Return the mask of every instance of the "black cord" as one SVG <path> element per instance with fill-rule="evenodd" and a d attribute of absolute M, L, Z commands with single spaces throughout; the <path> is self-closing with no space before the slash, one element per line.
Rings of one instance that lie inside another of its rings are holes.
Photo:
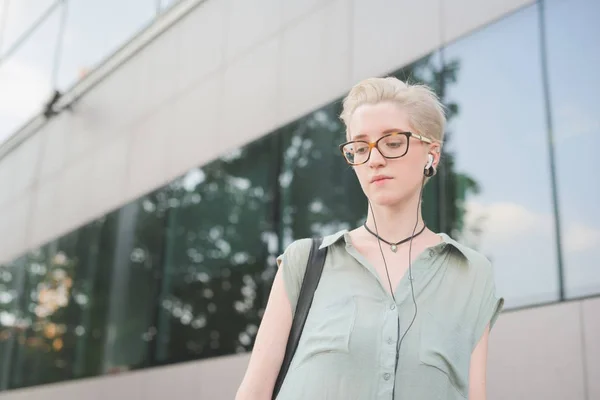
<path fill-rule="evenodd" d="M 415 225 L 410 239 L 409 248 L 409 266 L 408 270 L 412 296 L 415 310 L 413 317 L 408 327 L 398 342 L 396 347 L 395 368 L 395 373 L 397 372 L 399 357 L 399 353 L 402 341 L 412 326 L 416 318 L 418 310 L 417 304 L 414 291 L 412 272 L 412 244 L 419 221 L 419 213 L 422 199 L 422 195 L 425 181 L 425 175 L 422 181 L 417 209 L 417 216 Z M 371 204 L 369 200 L 369 207 L 370 207 L 376 232 L 380 251 L 384 264 L 392 298 L 396 305 L 396 298 L 395 300 L 394 290 L 392 286 L 388 268 L 382 248 L 377 226 L 375 215 Z M 397 335 L 400 336 L 400 317 L 398 313 L 397 320 Z M 395 394 L 395 386 L 394 384 L 393 397 Z"/>

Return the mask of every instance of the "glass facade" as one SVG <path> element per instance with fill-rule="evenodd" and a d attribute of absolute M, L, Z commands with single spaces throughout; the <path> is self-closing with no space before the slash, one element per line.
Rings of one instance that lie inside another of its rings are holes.
<path fill-rule="evenodd" d="M 446 96 L 457 104 L 458 108 L 448 127 L 449 140 L 446 148 L 455 153 L 455 168 L 468 174 L 471 191 L 464 200 L 464 226 L 458 236 L 464 242 L 483 252 L 495 265 L 498 290 L 506 296 L 506 307 L 519 306 L 558 300 L 559 284 L 550 177 L 548 173 L 549 160 L 547 151 L 541 56 L 539 49 L 540 33 L 538 22 L 539 8 L 535 5 L 450 45 L 443 51 L 446 61 L 457 63 L 457 80 L 447 85 Z"/>
<path fill-rule="evenodd" d="M 134 201 L 113 212 L 0 267 L 0 390 L 16 388 L 249 351 L 252 347 L 275 272 L 275 259 L 292 240 L 352 228 L 364 221 L 367 204 L 352 170 L 346 165 L 337 146 L 345 137 L 339 116 L 341 105 L 339 99 L 206 165 L 195 167 L 165 186 Z M 424 196 L 424 219 L 433 230 L 445 232 L 483 252 L 494 263 L 498 289 L 505 296 L 508 309 L 600 294 L 600 267 L 592 262 L 592 252 L 600 243 L 600 215 L 593 206 L 600 203 L 600 187 L 593 177 L 592 151 L 600 144 L 600 127 L 594 95 L 600 88 L 595 70 L 600 32 L 591 19 L 600 9 L 587 0 L 552 0 L 526 7 L 393 73 L 401 79 L 433 85 L 447 107 L 449 124 L 442 162 L 437 175 L 427 184 Z M 553 201 L 553 188 L 558 188 L 558 202 Z M 582 45 L 591 51 L 577 51 Z"/>
<path fill-rule="evenodd" d="M 109 0 L 103 1 L 85 0 L 0 0 L 0 144 L 31 119 L 42 112 L 42 108 L 50 99 L 54 90 L 64 92 L 101 64 L 111 54 L 155 19 L 159 15 L 178 2 L 174 0 L 131 0 L 125 1 Z"/>
<path fill-rule="evenodd" d="M 598 178 L 594 178 L 596 151 L 600 146 L 600 117 L 597 93 L 600 89 L 600 76 L 596 67 L 600 61 L 600 26 L 594 18 L 600 14 L 600 2 L 588 0 L 555 0 L 546 2 L 543 16 L 546 27 L 550 110 L 556 156 L 556 168 L 565 282 L 565 295 L 569 298 L 600 294 L 600 266 L 595 261 L 595 253 L 600 247 L 600 186 Z"/>

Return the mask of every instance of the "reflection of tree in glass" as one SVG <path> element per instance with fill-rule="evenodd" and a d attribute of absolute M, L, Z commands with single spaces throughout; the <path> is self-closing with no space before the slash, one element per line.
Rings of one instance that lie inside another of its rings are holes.
<path fill-rule="evenodd" d="M 476 194 L 480 189 L 478 183 L 468 174 L 455 171 L 455 154 L 447 148 L 452 138 L 453 133 L 446 130 L 444 140 L 444 148 L 440 165 L 438 169 L 438 173 L 430 182 L 427 189 L 434 193 L 438 200 L 431 203 L 439 203 L 437 230 L 447 233 L 456 238 L 461 238 L 465 233 L 464 217 L 465 213 L 465 199 L 469 193 Z M 447 87 L 457 81 L 460 65 L 458 60 L 437 62 L 433 60 L 434 54 L 431 54 L 395 74 L 398 78 L 415 82 L 422 82 L 433 88 L 446 108 L 446 116 L 449 123 L 459 112 L 459 105 L 448 101 L 446 95 Z M 470 235 L 478 235 L 477 226 L 473 226 Z M 425 201 L 424 210 L 428 209 L 427 201 Z"/>
<path fill-rule="evenodd" d="M 159 360 L 170 361 L 227 354 L 249 349 L 257 329 L 266 295 L 264 273 L 269 254 L 269 244 L 276 244 L 271 222 L 272 177 L 271 140 L 267 138 L 248 145 L 201 168 L 194 169 L 168 187 L 170 207 L 165 279 L 161 299 L 161 313 L 159 319 Z"/>
<path fill-rule="evenodd" d="M 19 327 L 16 332 L 17 346 L 13 363 L 16 370 L 12 375 L 12 386 L 24 386 L 55 381 L 68 378 L 71 373 L 69 362 L 70 355 L 68 306 L 72 298 L 73 278 L 76 266 L 76 260 L 71 259 L 66 253 L 53 248 L 54 243 L 37 251 L 30 252 L 26 257 L 25 267 L 26 279 L 24 293 L 20 300 Z"/>

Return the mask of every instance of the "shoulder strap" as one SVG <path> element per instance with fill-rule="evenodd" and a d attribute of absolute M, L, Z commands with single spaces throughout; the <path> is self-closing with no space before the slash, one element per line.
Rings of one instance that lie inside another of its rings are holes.
<path fill-rule="evenodd" d="M 283 361 L 275 385 L 272 398 L 276 398 L 286 375 L 299 342 L 312 301 L 321 276 L 327 253 L 327 248 L 318 250 L 322 242 L 322 238 L 313 238 L 310 252 L 305 273 L 302 284 L 289 336 Z"/>

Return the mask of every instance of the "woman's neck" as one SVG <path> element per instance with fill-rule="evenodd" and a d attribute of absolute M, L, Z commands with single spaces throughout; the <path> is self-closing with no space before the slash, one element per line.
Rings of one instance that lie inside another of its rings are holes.
<path fill-rule="evenodd" d="M 378 234 L 380 238 L 390 242 L 397 242 L 411 236 L 415 230 L 415 233 L 420 231 L 424 224 L 422 219 L 420 207 L 417 209 L 419 205 L 419 199 L 417 196 L 403 204 L 399 204 L 393 207 L 381 206 L 370 204 L 366 225 L 372 231 Z"/>

